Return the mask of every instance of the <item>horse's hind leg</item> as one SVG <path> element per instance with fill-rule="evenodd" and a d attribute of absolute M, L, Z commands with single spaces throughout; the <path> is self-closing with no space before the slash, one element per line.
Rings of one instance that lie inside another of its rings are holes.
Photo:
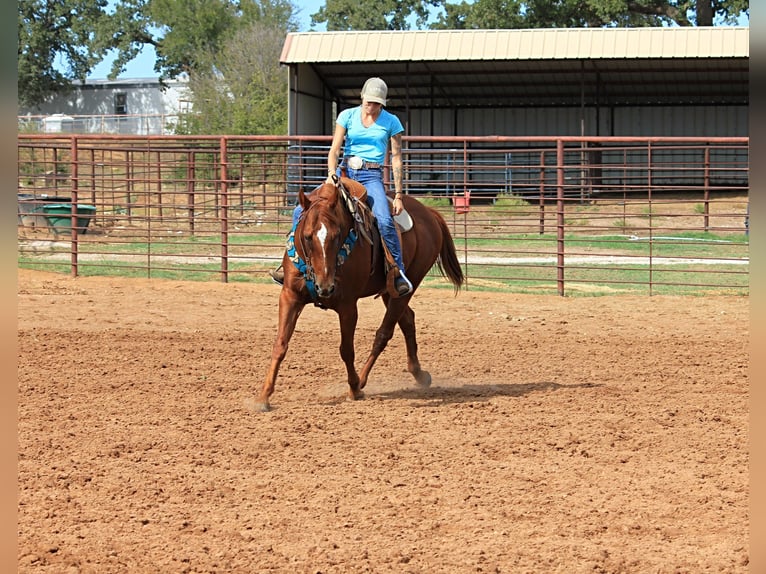
<path fill-rule="evenodd" d="M 408 364 L 408 370 L 415 379 L 418 386 L 427 387 L 431 385 L 431 377 L 430 373 L 422 369 L 417 354 L 418 348 L 416 336 L 415 317 L 414 311 L 408 306 L 399 319 L 398 323 L 405 339 Z"/>
<path fill-rule="evenodd" d="M 395 325 L 397 321 L 405 339 L 408 364 L 408 370 L 412 375 L 419 386 L 428 387 L 431 383 L 431 377 L 429 373 L 421 368 L 417 353 L 417 344 L 414 311 L 407 305 L 403 310 L 393 300 L 388 308 L 381 325 L 377 332 L 371 353 L 360 374 L 360 390 L 365 387 L 371 370 L 378 357 L 382 352 L 393 335 Z M 394 318 L 399 314 L 398 319 Z"/>

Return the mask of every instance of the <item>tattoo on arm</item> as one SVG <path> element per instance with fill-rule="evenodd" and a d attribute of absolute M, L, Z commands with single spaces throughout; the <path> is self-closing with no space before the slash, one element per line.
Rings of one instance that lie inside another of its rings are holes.
<path fill-rule="evenodd" d="M 397 193 L 402 193 L 403 173 L 402 166 L 401 143 L 401 135 L 398 134 L 392 138 L 391 153 L 392 157 L 391 160 L 395 191 Z"/>
<path fill-rule="evenodd" d="M 401 166 L 394 166 L 393 169 L 394 182 L 395 186 L 395 190 L 398 192 L 402 190 L 402 171 Z"/>

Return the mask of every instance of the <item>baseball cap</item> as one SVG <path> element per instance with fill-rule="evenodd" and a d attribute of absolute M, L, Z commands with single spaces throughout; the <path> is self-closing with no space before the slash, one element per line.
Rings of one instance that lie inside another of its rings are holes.
<path fill-rule="evenodd" d="M 363 86 L 361 94 L 362 100 L 380 103 L 384 106 L 386 105 L 387 89 L 386 83 L 381 79 L 377 77 L 373 77 L 368 79 Z"/>

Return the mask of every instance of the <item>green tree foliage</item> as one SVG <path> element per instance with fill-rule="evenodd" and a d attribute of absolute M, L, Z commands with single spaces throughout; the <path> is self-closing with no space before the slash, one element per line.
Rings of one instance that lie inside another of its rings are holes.
<path fill-rule="evenodd" d="M 190 84 L 193 112 L 184 117 L 179 132 L 193 134 L 284 134 L 287 130 L 287 107 L 285 103 L 287 88 L 287 70 L 279 65 L 279 57 L 284 41 L 284 31 L 279 28 L 253 21 L 249 26 L 240 29 L 222 43 L 221 47 L 203 54 L 204 59 L 212 63 L 211 67 L 190 77 Z"/>
<path fill-rule="evenodd" d="M 155 70 L 160 72 L 163 77 L 175 77 L 185 72 L 190 73 L 208 67 L 209 63 L 204 61 L 203 55 L 210 52 L 215 53 L 221 46 L 226 36 L 235 26 L 235 7 L 227 2 L 203 0 L 152 0 L 149 9 L 152 21 L 158 25 L 163 36 L 161 44 L 156 48 L 157 56 Z"/>
<path fill-rule="evenodd" d="M 436 29 L 502 29 L 535 28 L 606 27 L 629 27 L 675 25 L 684 26 L 711 26 L 719 23 L 734 24 L 742 13 L 749 15 L 749 0 L 476 0 L 471 3 L 464 2 L 452 3 L 444 0 L 439 4 L 443 9 L 437 21 L 429 27 Z"/>
<path fill-rule="evenodd" d="M 240 29 L 256 22 L 285 31 L 296 29 L 291 0 L 120 0 L 108 9 L 107 0 L 18 0 L 19 30 L 18 58 L 19 78 L 19 102 L 23 105 L 37 105 L 50 95 L 67 91 L 75 80 L 84 80 L 94 67 L 108 55 L 116 54 L 110 75 L 113 80 L 146 45 L 154 46 L 157 55 L 154 69 L 162 79 L 177 77 L 181 73 L 207 72 L 214 65 L 210 55 L 215 53 Z"/>
<path fill-rule="evenodd" d="M 100 61 L 103 55 L 99 50 L 90 48 L 95 30 L 103 24 L 105 0 L 69 0 L 64 3 L 39 0 L 18 0 L 18 97 L 21 104 L 36 105 L 44 100 L 50 93 L 65 91 L 70 88 L 72 79 L 85 79 L 87 73 Z"/>
<path fill-rule="evenodd" d="M 141 50 L 150 45 L 158 49 L 162 40 L 154 35 L 152 27 L 153 22 L 150 16 L 148 0 L 120 0 L 113 3 L 113 9 L 103 17 L 99 19 L 95 27 L 91 47 L 97 54 L 115 56 L 109 76 L 112 80 L 125 70 L 125 66 L 138 55 Z M 65 4 L 70 0 L 59 0 Z M 159 71 L 159 67 L 155 64 L 155 71 Z"/>
<path fill-rule="evenodd" d="M 411 16 L 415 17 L 416 28 L 420 29 L 424 27 L 428 21 L 430 8 L 440 5 L 443 0 L 326 0 L 326 5 L 316 13 L 311 15 L 312 25 L 326 23 L 327 31 L 364 30 L 405 30 L 410 29 L 409 21 Z"/>
<path fill-rule="evenodd" d="M 447 0 L 326 0 L 326 5 L 310 17 L 313 25 L 326 24 L 327 30 L 407 30 L 413 22 L 417 29 L 508 29 L 531 28 L 606 27 L 622 26 L 627 27 L 674 25 L 685 26 L 706 26 L 735 23 L 742 13 L 749 15 L 749 0 L 481 0 L 454 2 Z M 437 8 L 435 21 L 429 22 L 432 8 Z"/>

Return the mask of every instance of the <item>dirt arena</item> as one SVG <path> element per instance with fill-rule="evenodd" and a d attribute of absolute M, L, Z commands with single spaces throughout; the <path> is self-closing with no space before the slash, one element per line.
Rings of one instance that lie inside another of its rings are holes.
<path fill-rule="evenodd" d="M 272 399 L 272 413 L 253 413 L 247 407 L 263 381 L 276 328 L 278 287 L 270 284 L 230 284 L 72 277 L 19 270 L 18 291 L 19 478 L 18 571 L 40 573 L 232 572 L 339 573 L 746 573 L 749 561 L 748 390 L 749 300 L 736 297 L 553 297 L 426 289 L 415 294 L 421 362 L 434 378 L 431 389 L 416 389 L 406 370 L 402 335 L 398 332 L 372 372 L 365 401 L 347 402 L 336 314 L 311 307 L 304 310 Z M 363 300 L 357 337 L 357 364 L 361 367 L 383 310 L 379 300 Z"/>

